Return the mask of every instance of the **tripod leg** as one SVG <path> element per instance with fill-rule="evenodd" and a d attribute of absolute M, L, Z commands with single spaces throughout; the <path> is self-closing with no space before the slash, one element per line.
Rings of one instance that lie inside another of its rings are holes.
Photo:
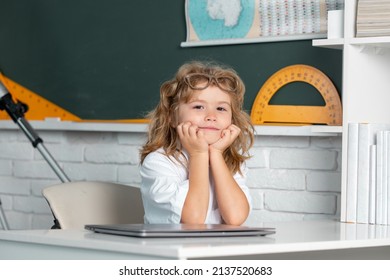
<path fill-rule="evenodd" d="M 0 203 L 0 221 L 2 225 L 4 230 L 9 230 L 9 228 L 4 212 L 1 204 L 1 200 Z"/>
<path fill-rule="evenodd" d="M 64 182 L 70 182 L 70 180 L 57 163 L 51 155 L 43 144 L 43 142 L 40 142 L 36 147 L 41 154 L 48 163 L 53 170 L 63 183 Z"/>
<path fill-rule="evenodd" d="M 36 148 L 40 151 L 42 155 L 52 168 L 53 170 L 61 180 L 63 182 L 70 182 L 69 179 L 44 146 L 41 138 L 37 134 L 31 126 L 24 117 L 24 113 L 26 112 L 26 108 L 19 102 L 15 103 L 10 93 L 8 93 L 5 87 L 0 83 L 0 110 L 5 110 L 10 116 L 15 123 L 20 127 L 27 137 L 31 142 L 34 148 Z M 4 213 L 1 207 L 1 201 L 0 203 L 0 221 L 3 224 L 5 229 L 9 229 L 7 223 L 5 219 Z"/>

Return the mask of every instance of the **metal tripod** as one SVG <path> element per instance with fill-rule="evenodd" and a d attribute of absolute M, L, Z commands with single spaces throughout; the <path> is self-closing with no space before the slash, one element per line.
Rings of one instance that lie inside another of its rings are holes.
<path fill-rule="evenodd" d="M 27 137 L 31 142 L 34 148 L 37 148 L 40 153 L 60 179 L 63 182 L 70 182 L 69 178 L 66 175 L 51 155 L 43 144 L 43 141 L 34 130 L 28 122 L 24 119 L 24 114 L 27 110 L 27 106 L 18 101 L 17 103 L 14 102 L 10 93 L 6 93 L 6 91 L 0 81 L 0 94 L 3 93 L 4 94 L 0 99 L 0 110 L 5 110 L 16 124 L 20 127 Z M 0 221 L 3 226 L 4 231 L 10 229 L 1 206 L 1 200 L 0 203 Z"/>

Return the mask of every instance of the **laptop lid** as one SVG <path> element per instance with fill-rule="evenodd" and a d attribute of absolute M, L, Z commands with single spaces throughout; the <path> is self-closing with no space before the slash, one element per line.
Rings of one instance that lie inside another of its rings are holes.
<path fill-rule="evenodd" d="M 98 233 L 102 233 L 120 235 L 138 237 L 206 237 L 241 236 L 262 236 L 275 233 L 275 229 L 273 228 L 254 227 L 242 226 L 237 226 L 221 224 L 201 224 L 197 225 L 187 224 L 122 224 L 100 225 L 94 225 L 90 224 L 85 226 L 86 229 Z"/>

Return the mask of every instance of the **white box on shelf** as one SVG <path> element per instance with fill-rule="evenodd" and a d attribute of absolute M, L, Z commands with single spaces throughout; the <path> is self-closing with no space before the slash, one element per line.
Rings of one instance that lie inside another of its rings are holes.
<path fill-rule="evenodd" d="M 327 29 L 328 39 L 334 39 L 343 38 L 344 36 L 344 10 L 330 10 L 332 11 L 328 11 L 328 20 Z"/>

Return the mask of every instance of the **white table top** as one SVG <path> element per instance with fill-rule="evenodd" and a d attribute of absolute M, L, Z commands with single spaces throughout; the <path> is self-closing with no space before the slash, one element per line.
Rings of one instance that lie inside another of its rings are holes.
<path fill-rule="evenodd" d="M 381 225 L 347 224 L 329 220 L 322 220 L 318 221 L 307 221 L 266 223 L 255 226 L 276 227 L 276 234 L 263 237 L 259 236 L 251 237 L 226 237 L 174 238 L 140 238 L 98 234 L 85 230 L 20 230 L 0 231 L 0 244 L 14 242 L 26 244 L 40 244 L 59 247 L 69 247 L 90 250 L 106 251 L 136 255 L 141 255 L 151 258 L 165 258 L 184 259 L 253 255 L 328 250 L 338 249 L 361 248 L 390 246 L 390 227 Z M 0 253 L 0 258 L 6 258 L 6 252 Z"/>

